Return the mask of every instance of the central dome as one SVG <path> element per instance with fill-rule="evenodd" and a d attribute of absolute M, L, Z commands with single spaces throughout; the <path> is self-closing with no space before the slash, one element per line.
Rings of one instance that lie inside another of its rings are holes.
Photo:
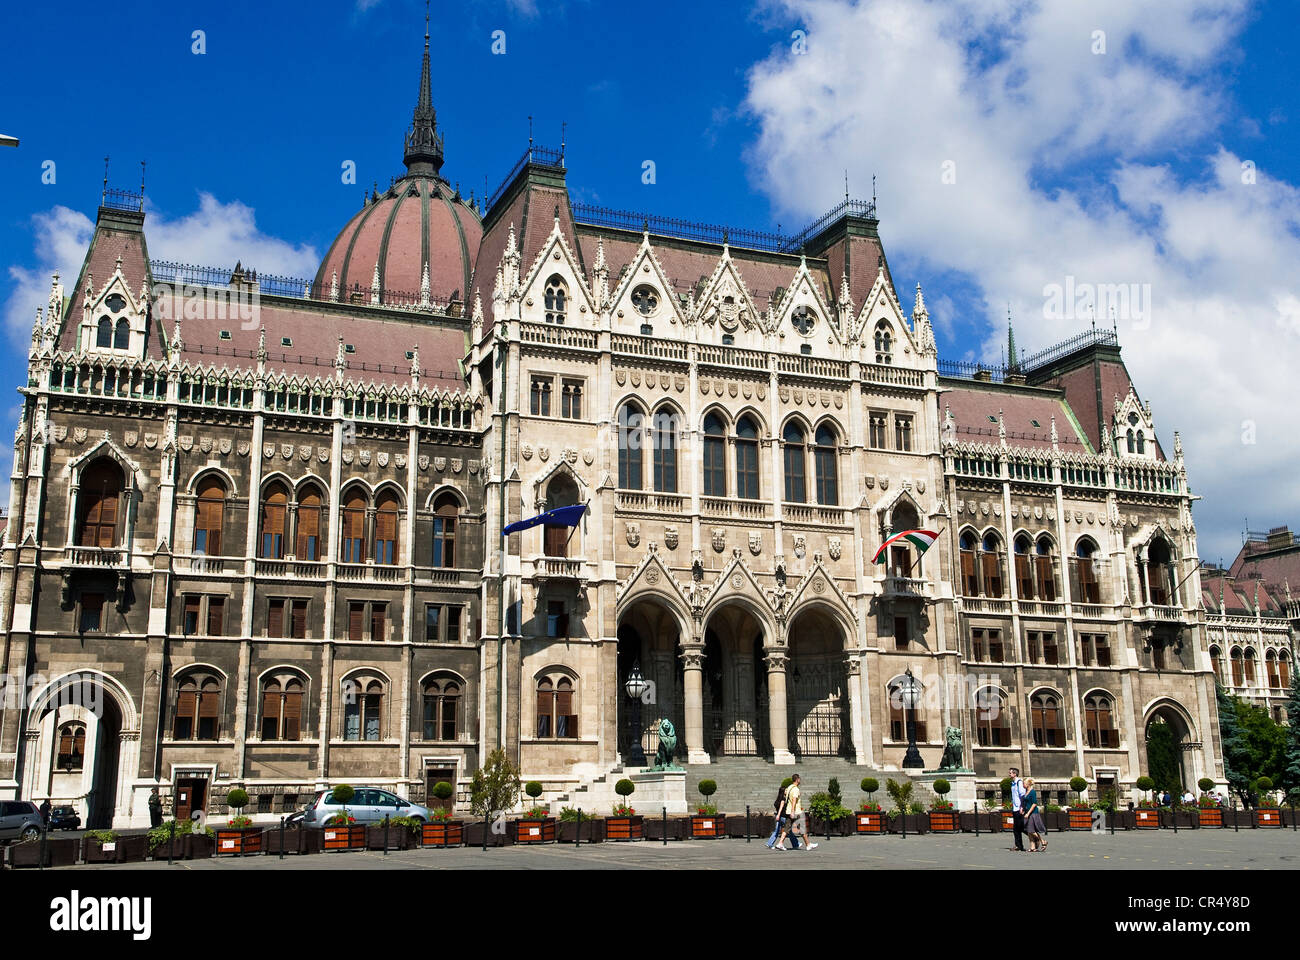
<path fill-rule="evenodd" d="M 370 303 L 376 285 L 380 303 L 412 303 L 428 299 L 441 304 L 468 301 L 473 268 L 483 232 L 479 216 L 439 174 L 443 161 L 443 139 L 436 129 L 436 115 L 432 105 L 429 52 L 429 38 L 426 32 L 419 94 L 411 126 L 405 138 L 404 161 L 408 172 L 381 195 L 374 190 L 332 243 L 315 277 L 316 290 L 338 291 L 338 299 Z"/>

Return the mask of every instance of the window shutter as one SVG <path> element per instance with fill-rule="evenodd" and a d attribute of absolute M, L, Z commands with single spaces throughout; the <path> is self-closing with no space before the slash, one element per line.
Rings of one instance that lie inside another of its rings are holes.
<path fill-rule="evenodd" d="M 386 604 L 381 604 L 377 603 L 372 605 L 371 613 L 370 638 L 373 641 L 382 641 L 386 639 Z"/>
<path fill-rule="evenodd" d="M 282 739 L 297 741 L 300 737 L 300 732 L 303 694 L 299 691 L 291 688 L 284 696 L 283 729 Z"/>
<path fill-rule="evenodd" d="M 283 623 L 284 600 L 280 598 L 272 598 L 269 603 L 267 633 L 269 637 L 284 637 Z"/>
<path fill-rule="evenodd" d="M 188 635 L 199 632 L 200 600 L 199 596 L 187 595 L 184 600 L 183 621 L 183 634 Z"/>
<path fill-rule="evenodd" d="M 218 717 L 218 687 L 205 687 L 199 698 L 199 712 L 200 734 L 203 739 L 217 739 L 219 734 Z"/>
<path fill-rule="evenodd" d="M 180 693 L 178 697 L 173 732 L 174 740 L 191 739 L 193 731 L 193 722 L 196 706 L 196 693 L 187 690 Z"/>
<path fill-rule="evenodd" d="M 349 606 L 348 637 L 349 641 L 359 641 L 363 639 L 364 603 L 352 602 Z"/>
<path fill-rule="evenodd" d="M 968 596 L 974 596 L 978 594 L 978 583 L 975 568 L 975 559 L 972 551 L 965 550 L 961 552 L 961 569 L 964 594 Z"/>
<path fill-rule="evenodd" d="M 263 740 L 275 740 L 280 738 L 280 718 L 281 696 L 278 685 L 272 684 L 264 691 L 262 709 L 262 731 L 261 735 Z"/>
<path fill-rule="evenodd" d="M 224 636 L 224 597 L 208 597 L 208 635 L 213 636 Z"/>
<path fill-rule="evenodd" d="M 308 600 L 294 600 L 292 608 L 292 624 L 293 630 L 292 634 L 293 638 L 302 639 L 306 638 L 306 621 Z"/>

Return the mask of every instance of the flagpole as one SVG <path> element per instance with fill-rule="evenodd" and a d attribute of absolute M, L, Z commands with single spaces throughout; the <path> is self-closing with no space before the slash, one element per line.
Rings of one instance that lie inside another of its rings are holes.
<path fill-rule="evenodd" d="M 578 528 L 578 524 L 575 523 L 566 539 L 565 550 L 565 554 L 567 558 L 567 549 L 573 535 Z M 590 496 L 585 503 L 582 517 L 585 517 L 590 504 Z"/>

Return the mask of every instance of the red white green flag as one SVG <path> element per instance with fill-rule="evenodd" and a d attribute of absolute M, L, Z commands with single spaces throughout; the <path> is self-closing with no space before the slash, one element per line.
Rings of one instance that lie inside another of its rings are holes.
<path fill-rule="evenodd" d="M 914 545 L 918 551 L 918 558 L 925 553 L 938 537 L 939 533 L 935 531 L 920 529 L 914 529 L 895 534 L 883 542 L 871 561 L 875 564 L 881 564 L 886 562 L 889 547 L 902 541 Z"/>

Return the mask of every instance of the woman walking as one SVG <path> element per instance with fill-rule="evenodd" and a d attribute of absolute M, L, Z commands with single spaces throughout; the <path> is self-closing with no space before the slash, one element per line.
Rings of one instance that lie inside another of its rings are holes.
<path fill-rule="evenodd" d="M 1027 777 L 1024 782 L 1025 792 L 1023 806 L 1025 813 L 1025 828 L 1030 837 L 1030 852 L 1043 852 L 1047 846 L 1045 821 L 1043 817 L 1034 780 Z"/>

